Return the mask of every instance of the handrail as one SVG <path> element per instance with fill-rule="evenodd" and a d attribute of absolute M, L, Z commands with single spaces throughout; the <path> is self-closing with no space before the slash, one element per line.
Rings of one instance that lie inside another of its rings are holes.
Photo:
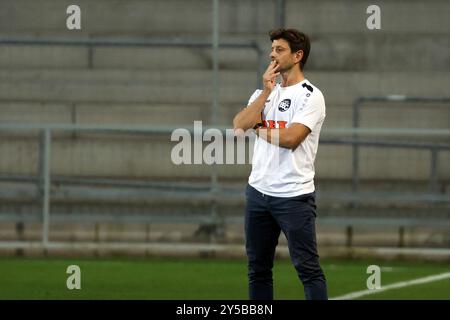
<path fill-rule="evenodd" d="M 352 119 L 353 129 L 358 129 L 360 125 L 360 110 L 363 104 L 367 102 L 395 102 L 426 103 L 440 103 L 438 102 L 448 103 L 447 107 L 450 107 L 450 97 L 430 97 L 410 96 L 395 94 L 389 94 L 391 95 L 377 96 L 362 96 L 354 100 L 352 107 Z M 352 189 L 354 192 L 358 189 L 359 183 L 359 144 L 352 144 Z M 431 155 L 430 184 L 429 189 L 434 191 L 437 187 L 437 156 L 438 146 L 434 147 L 430 147 Z M 359 140 L 361 133 L 356 131 L 353 133 L 353 140 Z M 422 132 L 430 133 L 433 129 L 426 129 Z M 445 136 L 446 129 L 440 132 Z M 412 129 L 399 129 L 407 131 Z"/>
<path fill-rule="evenodd" d="M 54 37 L 50 38 L 22 37 L 4 37 L 0 36 L 0 45 L 4 44 L 15 45 L 54 45 L 77 46 L 87 46 L 89 50 L 88 61 L 89 68 L 93 68 L 93 56 L 92 47 L 175 47 L 198 48 L 212 48 L 213 42 L 209 41 L 192 39 L 172 38 L 167 39 L 163 38 L 149 38 L 145 39 L 139 38 L 92 38 L 86 39 L 82 38 L 76 39 Z M 252 49 L 257 54 L 256 87 L 260 86 L 262 74 L 264 69 L 263 62 L 264 51 L 256 41 L 243 41 L 239 42 L 221 41 L 218 48 L 227 49 Z"/>
<path fill-rule="evenodd" d="M 52 181 L 50 166 L 50 158 L 52 142 L 52 133 L 59 130 L 66 131 L 88 131 L 125 132 L 159 134 L 168 134 L 179 128 L 172 126 L 143 126 L 88 124 L 40 124 L 18 123 L 0 123 L 0 130 L 34 130 L 40 132 L 39 172 L 39 176 L 36 181 L 39 186 L 42 205 L 43 228 L 42 233 L 42 242 L 44 247 L 48 247 L 49 243 L 50 201 L 51 193 L 50 188 Z M 392 147 L 419 148 L 430 149 L 432 156 L 431 160 L 430 181 L 430 191 L 435 191 L 438 180 L 436 167 L 438 159 L 437 155 L 440 150 L 446 149 L 450 149 L 450 144 L 440 143 L 425 143 L 394 141 L 373 141 L 350 138 L 322 138 L 321 143 L 340 144 L 349 144 L 354 146 Z M 387 129 L 371 129 L 367 131 L 366 128 L 336 128 L 323 130 L 327 133 L 335 132 L 341 135 L 357 134 L 374 135 Z M 196 135 L 202 134 L 213 127 L 204 126 L 201 130 L 197 130 L 193 127 L 185 129 Z M 449 130 L 439 130 L 434 132 L 430 130 L 428 134 L 437 134 L 441 136 L 450 136 Z M 219 130 L 227 135 L 234 135 L 233 129 L 224 127 L 218 127 Z M 211 188 L 211 192 L 204 191 L 214 202 L 216 198 Z M 405 135 L 405 130 L 391 129 L 392 132 L 396 132 Z M 223 223 L 222 219 L 219 221 L 217 217 L 210 217 L 218 224 Z M 408 129 L 408 133 L 412 129 Z"/>
<path fill-rule="evenodd" d="M 359 127 L 360 115 L 360 110 L 364 102 L 407 102 L 418 103 L 422 102 L 435 103 L 443 102 L 446 103 L 450 102 L 450 97 L 428 97 L 410 96 L 395 94 L 389 94 L 391 95 L 379 96 L 366 96 L 358 97 L 353 103 L 352 108 L 352 112 L 353 118 L 352 120 L 354 128 Z"/>
<path fill-rule="evenodd" d="M 192 126 L 165 126 L 131 125 L 90 124 L 53 123 L 48 124 L 44 123 L 0 123 L 0 130 L 46 130 L 71 131 L 106 131 L 146 133 L 152 133 L 169 134 L 178 129 L 185 129 L 192 133 L 197 133 Z M 391 137 L 402 136 L 441 137 L 446 137 L 450 138 L 450 129 L 394 128 L 323 128 L 320 135 L 347 136 L 357 135 L 362 136 L 375 137 L 386 136 Z M 202 134 L 209 129 L 215 129 L 219 130 L 225 135 L 234 135 L 231 127 L 223 126 L 202 126 Z"/>
<path fill-rule="evenodd" d="M 28 44 L 51 45 L 75 45 L 85 46 L 89 45 L 96 46 L 153 46 L 178 47 L 182 46 L 187 47 L 199 47 L 210 48 L 213 44 L 209 41 L 194 39 L 172 38 L 94 38 L 78 38 L 78 39 L 63 37 L 44 38 L 30 37 L 8 37 L 0 36 L 0 44 L 28 45 Z M 259 48 L 258 43 L 254 41 L 246 42 L 243 41 L 239 42 L 221 42 L 219 46 L 226 48 Z"/>

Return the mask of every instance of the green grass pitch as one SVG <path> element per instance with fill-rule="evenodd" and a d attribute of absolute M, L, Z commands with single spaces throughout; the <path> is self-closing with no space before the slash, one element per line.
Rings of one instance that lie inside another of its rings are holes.
<path fill-rule="evenodd" d="M 171 300 L 224 299 L 228 300 L 247 299 L 246 260 L 190 259 L 161 259 L 101 258 L 95 259 L 31 258 L 1 257 L 0 262 L 0 299 L 146 299 Z M 420 278 L 450 271 L 450 263 L 429 263 L 346 260 L 322 260 L 322 266 L 328 279 L 329 298 L 366 289 L 366 281 L 369 276 L 366 271 L 368 265 L 375 264 L 381 266 L 381 285 Z M 450 278 L 443 280 L 391 290 L 363 297 L 361 299 L 450 299 Z M 289 260 L 276 260 L 274 270 L 274 299 L 304 299 L 303 289 Z M 78 265 L 81 270 L 81 290 L 68 290 L 65 282 L 69 276 L 66 272 L 68 265 Z"/>

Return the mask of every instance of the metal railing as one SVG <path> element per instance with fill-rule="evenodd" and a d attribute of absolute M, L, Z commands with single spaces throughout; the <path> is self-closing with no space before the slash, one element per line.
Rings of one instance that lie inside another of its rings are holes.
<path fill-rule="evenodd" d="M 361 108 L 368 102 L 379 102 L 384 103 L 388 102 L 401 103 L 446 103 L 448 108 L 450 105 L 450 97 L 413 97 L 402 95 L 388 95 L 384 96 L 365 96 L 357 98 L 352 105 L 352 118 L 353 128 L 360 128 Z M 386 143 L 384 147 L 395 148 L 417 148 L 429 150 L 431 155 L 430 168 L 429 190 L 433 192 L 437 191 L 438 179 L 437 173 L 438 159 L 438 151 L 446 149 L 448 144 L 440 144 L 401 142 L 402 143 L 394 142 L 392 143 Z M 353 144 L 352 157 L 352 189 L 355 193 L 358 189 L 360 183 L 359 178 L 360 161 L 359 160 L 359 150 L 361 145 L 370 146 L 379 146 L 378 142 L 361 141 L 362 143 Z M 431 130 L 421 130 L 410 130 L 409 136 L 415 131 L 422 137 Z M 359 135 L 356 131 L 352 138 L 359 141 Z M 445 137 L 446 130 L 441 130 Z M 385 133 L 385 134 L 389 132 L 388 128 Z"/>
<path fill-rule="evenodd" d="M 42 245 L 46 248 L 49 244 L 50 209 L 52 180 L 51 173 L 51 149 L 53 132 L 60 131 L 103 132 L 109 133 L 170 134 L 177 128 L 171 127 L 124 126 L 67 124 L 0 124 L 0 131 L 34 131 L 38 130 L 40 134 L 39 169 L 40 167 L 39 178 L 33 180 L 39 183 L 42 207 Z M 436 153 L 443 150 L 450 150 L 450 144 L 414 143 L 379 141 L 363 141 L 359 137 L 388 134 L 392 137 L 393 134 L 402 135 L 406 133 L 411 133 L 411 129 L 393 129 L 387 130 L 359 128 L 347 129 L 341 129 L 324 129 L 323 136 L 342 136 L 346 137 L 357 135 L 359 139 L 347 138 L 321 138 L 321 144 L 347 145 L 362 147 L 362 146 L 379 147 L 429 149 Z M 159 189 L 155 196 L 166 194 L 177 196 L 184 192 L 186 197 L 197 197 L 211 202 L 226 201 L 227 197 L 235 198 L 244 197 L 238 192 L 232 192 L 218 196 L 212 188 L 204 188 L 196 189 L 192 186 L 178 188 L 171 188 L 165 190 L 160 186 L 153 184 L 153 188 Z M 450 137 L 450 128 L 449 129 L 435 130 L 413 131 L 417 134 L 423 134 Z M 447 194 L 432 198 L 425 197 L 418 200 L 445 203 L 450 203 L 450 198 Z M 219 217 L 213 216 L 209 219 L 194 217 L 199 222 L 204 222 L 214 225 L 219 225 L 224 223 Z M 230 131 L 223 127 L 218 127 L 224 135 L 229 135 Z M 430 181 L 437 182 L 434 168 L 430 177 Z M 133 221 L 149 219 L 143 217 L 131 217 Z M 11 177 L 3 176 L 0 180 L 11 181 Z M 200 134 L 192 128 L 186 128 L 193 134 Z M 110 180 L 109 185 L 124 186 Z M 204 127 L 202 135 L 210 127 Z M 150 187 L 150 184 L 140 184 L 144 187 Z M 101 220 L 101 214 L 95 217 Z M 354 170 L 353 175 L 359 172 Z M 351 196 L 358 197 L 357 193 Z M 433 168 L 438 164 L 433 163 Z M 96 180 L 91 178 L 91 182 Z M 191 191 L 186 193 L 187 189 Z"/>
<path fill-rule="evenodd" d="M 37 45 L 46 46 L 50 45 L 59 46 L 79 46 L 88 48 L 88 69 L 94 69 L 94 48 L 99 47 L 135 47 L 158 48 L 186 48 L 213 49 L 213 42 L 209 41 L 188 39 L 172 38 L 164 39 L 152 38 L 148 39 L 116 38 L 112 39 L 102 38 L 78 39 L 60 38 L 12 37 L 0 37 L 0 45 Z M 262 74 L 265 67 L 264 64 L 267 59 L 264 59 L 265 52 L 256 41 L 245 41 L 238 42 L 222 41 L 216 45 L 221 49 L 249 49 L 255 52 L 257 61 L 256 76 L 256 87 L 260 86 Z"/>

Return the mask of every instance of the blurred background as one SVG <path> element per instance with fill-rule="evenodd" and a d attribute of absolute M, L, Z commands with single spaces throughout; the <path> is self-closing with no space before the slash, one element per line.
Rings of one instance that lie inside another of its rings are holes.
<path fill-rule="evenodd" d="M 178 127 L 192 130 L 194 121 L 202 121 L 204 127 L 232 128 L 232 120 L 261 82 L 261 75 L 269 60 L 270 42 L 267 32 L 276 27 L 293 27 L 310 35 L 312 48 L 305 70 L 305 76 L 325 94 L 327 113 L 316 160 L 317 222 L 320 257 L 377 257 L 381 259 L 401 257 L 450 261 L 450 6 L 448 1 L 379 1 L 381 30 L 368 30 L 367 25 L 369 1 L 209 0 L 97 0 L 93 1 L 39 0 L 1 0 L 0 8 L 0 248 L 2 255 L 13 256 L 51 255 L 94 256 L 120 255 L 194 257 L 244 257 L 244 191 L 251 168 L 250 164 L 176 165 L 171 162 L 171 150 L 178 142 L 171 141 L 171 132 Z M 81 30 L 68 30 L 66 9 L 74 3 L 81 9 Z M 278 257 L 288 257 L 285 238 L 281 235 Z"/>

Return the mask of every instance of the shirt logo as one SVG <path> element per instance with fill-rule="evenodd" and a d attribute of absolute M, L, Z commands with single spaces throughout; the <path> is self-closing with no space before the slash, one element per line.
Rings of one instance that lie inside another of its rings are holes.
<path fill-rule="evenodd" d="M 313 90 L 312 86 L 309 85 L 305 83 L 303 83 L 302 86 L 303 88 L 307 88 L 307 90 L 310 90 L 308 91 L 313 92 Z"/>
<path fill-rule="evenodd" d="M 281 101 L 278 107 L 278 110 L 282 112 L 284 112 L 288 110 L 291 104 L 291 100 L 289 99 L 283 99 L 285 100 Z"/>

